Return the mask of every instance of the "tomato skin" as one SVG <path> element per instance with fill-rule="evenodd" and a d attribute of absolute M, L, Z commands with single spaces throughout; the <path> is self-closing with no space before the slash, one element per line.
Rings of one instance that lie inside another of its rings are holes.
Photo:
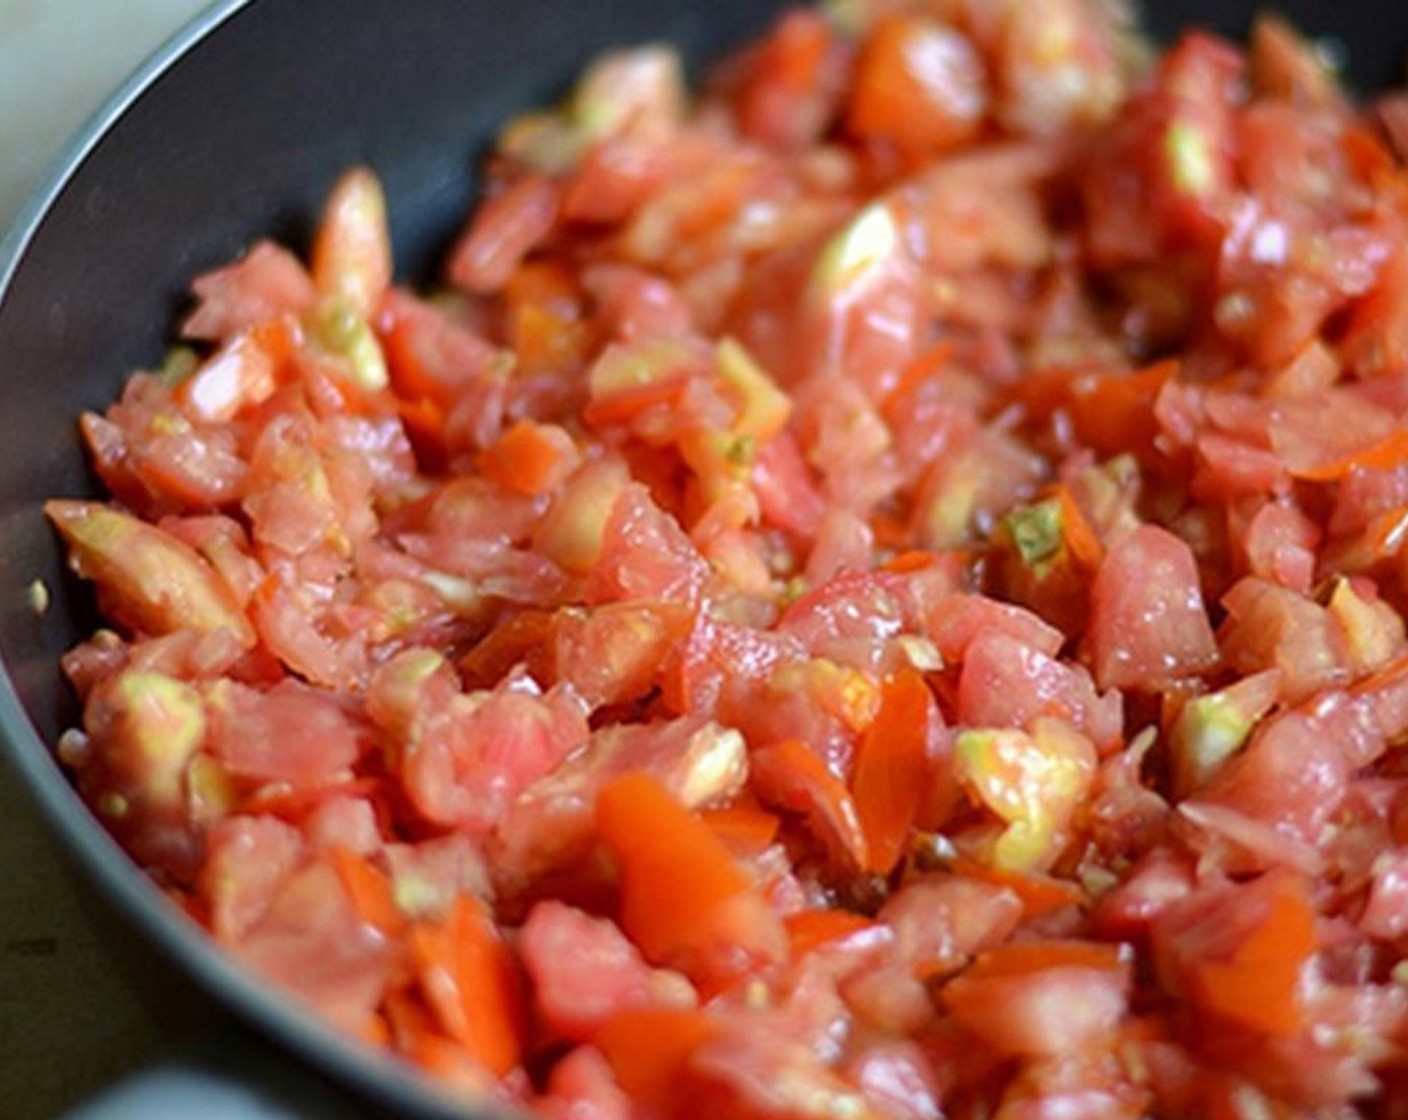
<path fill-rule="evenodd" d="M 986 109 L 987 89 L 981 62 L 968 39 L 939 23 L 913 16 L 884 15 L 870 31 L 858 62 L 858 71 L 847 120 L 848 130 L 865 139 L 888 141 L 907 153 L 944 151 L 959 146 L 972 137 L 981 124 Z"/>
<path fill-rule="evenodd" d="M 648 958 L 658 963 L 676 963 L 695 981 L 718 982 L 736 977 L 785 954 L 785 934 L 778 918 L 756 892 L 715 834 L 696 818 L 653 776 L 639 771 L 610 780 L 599 792 L 596 808 L 597 831 L 621 867 L 621 923 Z M 655 842 L 648 850 L 637 843 L 641 834 L 653 835 Z"/>

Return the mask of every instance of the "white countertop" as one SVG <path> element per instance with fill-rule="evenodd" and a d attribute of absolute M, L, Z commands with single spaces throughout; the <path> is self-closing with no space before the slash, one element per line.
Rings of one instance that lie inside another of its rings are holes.
<path fill-rule="evenodd" d="M 113 971 L 99 940 L 78 907 L 72 888 L 39 824 L 4 769 L 0 767 L 0 1116 L 8 1120 L 49 1120 L 90 1092 L 159 1052 L 162 1044 L 152 1023 Z M 206 0 L 0 0 L 0 229 L 5 227 L 69 137 L 113 88 L 162 41 L 204 6 Z"/>

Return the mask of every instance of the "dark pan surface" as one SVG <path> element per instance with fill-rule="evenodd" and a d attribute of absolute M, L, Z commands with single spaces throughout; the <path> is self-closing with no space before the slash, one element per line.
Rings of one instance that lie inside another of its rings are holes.
<path fill-rule="evenodd" d="M 38 507 L 46 497 L 92 491 L 73 428 L 78 412 L 110 401 L 128 370 L 160 359 L 188 278 L 269 233 L 302 245 L 309 219 L 339 171 L 355 161 L 373 164 L 387 185 L 402 276 L 427 277 L 471 198 L 475 156 L 514 109 L 553 97 L 591 55 L 614 44 L 664 38 L 681 44 L 695 62 L 718 55 L 764 25 L 782 4 L 767 0 L 227 0 L 170 47 L 101 115 L 0 252 L 0 649 L 9 677 L 0 681 L 0 726 L 9 754 L 73 856 L 123 916 L 219 1001 L 359 1092 L 396 1102 L 400 1114 L 434 1115 L 433 1105 L 408 1077 L 334 1039 L 232 969 L 169 909 L 86 814 L 44 747 L 74 716 L 55 666 L 59 654 L 92 627 L 89 601 L 69 579 Z M 1344 44 L 1353 85 L 1364 91 L 1401 79 L 1408 50 L 1408 4 L 1403 1 L 1288 0 L 1279 7 L 1314 33 L 1332 33 Z M 1182 3 L 1150 1 L 1151 23 L 1163 37 L 1194 21 L 1240 34 L 1256 6 L 1244 3 Z M 29 607 L 28 586 L 37 578 L 53 591 L 53 606 L 41 621 Z"/>

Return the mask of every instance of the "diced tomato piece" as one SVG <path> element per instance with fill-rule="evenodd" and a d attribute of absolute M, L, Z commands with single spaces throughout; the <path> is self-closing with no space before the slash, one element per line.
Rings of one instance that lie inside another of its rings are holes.
<path fill-rule="evenodd" d="M 1195 887 L 1194 870 L 1185 858 L 1165 848 L 1154 848 L 1132 868 L 1123 882 L 1099 899 L 1094 911 L 1095 927 L 1103 936 L 1142 944 L 1148 938 L 1151 925 L 1167 908 L 1189 895 Z"/>
<path fill-rule="evenodd" d="M 677 974 L 652 969 L 615 925 L 607 919 L 593 917 L 561 903 L 550 901 L 536 904 L 519 933 L 517 946 L 533 986 L 534 1007 L 544 1027 L 554 1036 L 583 1042 L 593 1037 L 599 1029 L 621 1011 L 642 1006 L 689 1006 L 695 997 L 687 980 Z"/>
<path fill-rule="evenodd" d="M 268 910 L 278 889 L 290 876 L 301 860 L 304 846 L 296 828 L 271 816 L 243 817 L 232 816 L 216 824 L 207 835 L 207 858 L 197 886 L 210 912 L 211 927 L 217 938 L 227 943 L 237 943 L 255 926 Z"/>
<path fill-rule="evenodd" d="M 597 302 L 596 318 L 620 339 L 627 341 L 652 337 L 680 338 L 691 333 L 691 311 L 675 287 L 665 279 L 629 265 L 602 264 L 583 273 L 583 282 Z"/>
<path fill-rule="evenodd" d="M 977 802 L 993 812 L 1007 827 L 992 842 L 991 862 L 1004 870 L 1019 872 L 1048 870 L 1070 839 L 1070 824 L 1094 784 L 1097 758 L 1091 742 L 1061 720 L 1041 718 L 1034 721 L 1031 734 L 1015 730 L 967 730 L 960 733 L 953 748 L 958 780 Z"/>
<path fill-rule="evenodd" d="M 482 833 L 492 830 L 520 793 L 559 766 L 572 752 L 586 742 L 589 734 L 582 708 L 573 695 L 557 691 L 542 696 L 535 688 L 509 684 L 490 692 L 462 695 L 452 671 L 439 655 L 411 650 L 380 668 L 369 686 L 369 711 L 375 721 L 396 736 L 395 749 L 406 790 L 417 809 L 431 821 Z"/>
<path fill-rule="evenodd" d="M 989 629 L 981 632 L 967 649 L 959 682 L 958 721 L 974 727 L 1026 727 L 1039 717 L 1050 716 L 1068 721 L 1088 735 L 1102 750 L 1116 739 L 1122 732 L 1122 708 L 1119 695 L 1113 691 L 1100 696 L 1085 669 L 1055 660 L 1001 632 Z"/>
<path fill-rule="evenodd" d="M 925 617 L 925 632 L 934 640 L 945 663 L 956 664 L 964 660 L 971 645 L 987 632 L 999 632 L 1048 657 L 1056 657 L 1064 643 L 1063 634 L 1030 611 L 980 595 L 955 593 L 940 600 Z"/>
<path fill-rule="evenodd" d="M 540 425 L 528 420 L 520 420 L 480 454 L 479 465 L 485 476 L 507 489 L 531 496 L 557 489 L 579 464 L 579 454 L 570 434 L 555 425 Z"/>
<path fill-rule="evenodd" d="M 1306 1022 L 1302 987 L 1304 970 L 1318 947 L 1315 912 L 1303 881 L 1291 873 L 1276 871 L 1244 884 L 1233 884 L 1194 893 L 1166 909 L 1153 923 L 1154 954 L 1167 984 L 1207 1012 L 1253 1030 L 1274 1035 L 1290 1035 L 1302 1030 Z"/>
<path fill-rule="evenodd" d="M 287 314 L 298 316 L 310 310 L 316 298 L 316 290 L 304 266 L 288 251 L 268 241 L 260 241 L 238 262 L 202 275 L 193 282 L 192 290 L 199 302 L 197 308 L 182 326 L 182 334 L 188 338 L 215 341 L 231 338 L 247 330 Z"/>
<path fill-rule="evenodd" d="M 385 846 L 385 857 L 391 873 L 392 889 L 397 908 L 411 918 L 443 920 L 460 894 L 472 894 L 487 899 L 491 893 L 489 878 L 480 849 L 473 840 L 461 833 L 452 834 L 414 843 L 393 843 Z"/>
<path fill-rule="evenodd" d="M 758 449 L 754 462 L 754 485 L 765 519 L 783 529 L 803 538 L 810 538 L 818 532 L 826 506 L 793 438 L 786 432 Z"/>
<path fill-rule="evenodd" d="M 939 1103 L 943 1095 L 943 1083 L 920 1046 L 906 1041 L 875 1042 L 848 1061 L 846 1073 L 860 1089 L 868 1104 L 882 1115 L 899 1120 L 934 1120 L 943 1114 Z"/>
<path fill-rule="evenodd" d="M 987 110 L 987 83 L 981 59 L 970 40 L 956 30 L 922 16 L 894 14 L 881 17 L 866 37 L 858 64 L 847 121 L 850 131 L 863 138 L 885 140 L 909 152 L 940 152 L 965 143 L 979 130 Z"/>
<path fill-rule="evenodd" d="M 459 321 L 444 310 L 399 289 L 391 289 L 383 300 L 378 325 L 386 352 L 391 387 L 405 401 L 429 400 L 445 411 L 457 400 L 472 395 L 489 414 L 481 420 L 487 430 L 496 429 L 502 400 L 493 409 L 495 390 L 501 399 L 500 354 L 465 323 Z"/>
<path fill-rule="evenodd" d="M 659 963 L 678 963 L 692 976 L 715 976 L 780 958 L 786 951 L 785 935 L 775 914 L 752 889 L 747 878 L 712 831 L 692 814 L 655 778 L 639 772 L 611 780 L 597 798 L 597 827 L 603 840 L 622 868 L 621 924 L 648 958 Z M 643 835 L 652 837 L 648 846 L 638 842 Z"/>
<path fill-rule="evenodd" d="M 979 956 L 972 967 L 943 988 L 943 1001 L 961 1026 L 1001 1053 L 1028 1056 L 1079 1053 L 1111 1039 L 1128 1003 L 1131 978 L 1128 962 L 1122 959 L 1117 946 L 1084 942 L 1047 941 L 1036 943 L 1013 943 Z"/>
<path fill-rule="evenodd" d="M 643 486 L 629 484 L 615 502 L 603 528 L 601 554 L 588 579 L 589 595 L 596 603 L 640 599 L 693 605 L 703 588 L 708 569 L 698 551 L 673 518 L 655 504 Z"/>
<path fill-rule="evenodd" d="M 921 675 L 912 670 L 902 670 L 885 685 L 877 715 L 865 734 L 856 757 L 852 788 L 857 814 L 867 842 L 866 870 L 886 876 L 895 867 L 904 851 L 909 832 L 918 817 L 928 787 L 929 729 L 937 714 L 935 702 Z"/>
<path fill-rule="evenodd" d="M 634 772 L 650 773 L 673 795 L 692 808 L 722 802 L 737 794 L 746 779 L 748 766 L 744 741 L 739 733 L 695 716 L 676 720 L 605 727 L 592 735 L 586 748 L 521 793 L 498 829 L 498 871 L 512 883 L 574 862 L 593 835 L 595 806 L 601 789 L 619 776 Z"/>
<path fill-rule="evenodd" d="M 999 38 L 995 45 L 995 82 L 1003 93 L 997 107 L 999 117 L 1008 128 L 1039 135 L 1058 134 L 1067 127 L 1103 121 L 1111 114 L 1125 92 L 1125 78 L 1115 60 L 1119 50 L 1118 32 L 1089 7 L 1078 0 L 1058 0 L 1044 9 L 1040 20 L 1031 19 L 1021 4 L 995 5 Z"/>
<path fill-rule="evenodd" d="M 1234 585 L 1222 599 L 1228 614 L 1220 629 L 1220 644 L 1228 665 L 1245 674 L 1272 667 L 1280 671 L 1281 698 L 1293 704 L 1349 680 L 1350 658 L 1342 631 L 1336 626 L 1328 611 L 1309 597 L 1250 576 Z"/>
<path fill-rule="evenodd" d="M 622 1011 L 601 1030 L 597 1043 L 613 1070 L 617 1081 L 633 1098 L 646 1101 L 662 1099 L 676 1086 L 682 1069 L 698 1047 L 717 1033 L 719 1024 L 702 1010 L 657 1008 Z"/>
<path fill-rule="evenodd" d="M 702 810 L 701 817 L 725 843 L 736 856 L 757 856 L 767 850 L 776 839 L 781 823 L 777 815 L 745 805 L 736 805 L 724 808 Z"/>
<path fill-rule="evenodd" d="M 1145 525 L 1122 539 L 1109 551 L 1096 574 L 1092 589 L 1091 620 L 1088 636 L 1096 680 L 1102 688 L 1136 688 L 1156 693 L 1179 679 L 1205 672 L 1217 663 L 1218 651 L 1202 597 L 1195 558 L 1186 544 L 1168 531 Z"/>
<path fill-rule="evenodd" d="M 226 680 L 213 688 L 206 699 L 211 715 L 211 749 L 233 775 L 259 782 L 288 782 L 299 788 L 327 784 L 346 774 L 371 741 L 366 729 L 358 727 L 344 706 L 333 695 L 290 681 L 282 682 L 266 693 Z"/>
<path fill-rule="evenodd" d="M 870 861 L 867 837 L 854 800 L 844 783 L 828 769 L 826 761 L 800 740 L 790 739 L 755 752 L 751 757 L 752 781 L 764 801 L 801 814 L 838 861 L 864 869 Z"/>
<path fill-rule="evenodd" d="M 560 614 L 552 640 L 554 666 L 559 679 L 567 682 L 592 707 L 623 703 L 638 699 L 650 691 L 679 639 L 688 631 L 688 620 L 683 611 L 673 611 L 663 605 L 635 603 L 610 604 L 578 614 Z"/>
<path fill-rule="evenodd" d="M 785 14 L 756 56 L 739 96 L 738 113 L 740 127 L 745 134 L 781 148 L 799 148 L 815 141 L 826 131 L 838 106 L 841 75 L 837 66 L 838 45 L 833 29 L 819 13 L 796 11 Z"/>
<path fill-rule="evenodd" d="M 1291 25 L 1278 16 L 1262 14 L 1253 26 L 1249 57 L 1250 77 L 1260 94 L 1302 104 L 1323 105 L 1335 97 L 1333 70 L 1325 62 L 1314 45 L 1301 37 Z"/>
<path fill-rule="evenodd" d="M 385 937 L 362 921 L 335 870 L 326 864 L 314 863 L 294 873 L 278 886 L 262 916 L 231 946 L 236 956 L 263 978 L 309 1004 L 343 1030 L 354 1032 L 361 1030 L 379 1001 L 393 964 Z"/>
<path fill-rule="evenodd" d="M 408 945 L 421 989 L 443 1029 L 495 1075 L 506 1075 L 520 1060 L 524 1028 L 522 1000 L 512 957 L 480 900 L 462 894 L 443 922 L 418 924 L 409 932 Z"/>
<path fill-rule="evenodd" d="M 554 1064 L 548 1086 L 548 1095 L 535 1104 L 539 1112 L 553 1120 L 628 1120 L 630 1113 L 630 1100 L 618 1085 L 610 1065 L 599 1049 L 581 1045 Z"/>
<path fill-rule="evenodd" d="M 278 374 L 294 343 L 291 338 L 294 328 L 283 321 L 274 321 L 250 331 L 235 335 L 178 386 L 175 395 L 199 420 L 218 423 L 230 421 L 245 408 L 259 405 L 273 394 L 278 386 Z"/>
<path fill-rule="evenodd" d="M 703 1115 L 754 1118 L 777 1116 L 801 1117 L 816 1120 L 826 1116 L 865 1115 L 866 1104 L 858 1091 L 829 1067 L 807 1044 L 784 1031 L 770 1030 L 766 1023 L 740 1024 L 702 1041 L 690 1056 L 682 1083 L 688 1099 Z"/>
<path fill-rule="evenodd" d="M 554 183 L 543 177 L 528 175 L 507 186 L 483 206 L 453 252 L 447 273 L 453 283 L 471 292 L 494 292 L 505 286 L 529 252 L 551 233 L 557 222 L 559 203 L 558 191 Z"/>
<path fill-rule="evenodd" d="M 109 610 L 139 629 L 156 635 L 187 627 L 205 632 L 226 628 L 244 645 L 253 645 L 253 631 L 247 618 L 236 607 L 230 590 L 221 583 L 212 569 L 188 546 L 136 518 L 99 504 L 76 501 L 52 501 L 46 504 L 45 513 L 68 542 L 75 570 L 98 584 Z"/>
<path fill-rule="evenodd" d="M 1317 846 L 1347 791 L 1349 772 L 1345 745 L 1333 739 L 1337 721 L 1290 711 L 1262 726 L 1245 749 L 1224 765 L 1198 793 L 1192 803 L 1225 806 L 1303 842 L 1313 850 Z"/>
<path fill-rule="evenodd" d="M 312 272 L 315 285 L 321 294 L 341 298 L 365 320 L 373 315 L 391 281 L 393 265 L 385 197 L 380 182 L 368 168 L 360 167 L 346 172 L 335 185 L 327 200 L 312 250 Z"/>
<path fill-rule="evenodd" d="M 315 845 L 328 849 L 329 857 L 361 921 L 391 938 L 398 935 L 405 926 L 404 917 L 396 902 L 389 876 L 352 848 L 341 844 L 324 844 L 315 839 Z M 329 807 L 362 805 L 368 808 L 367 803 L 345 799 L 326 802 L 314 812 L 326 820 Z M 374 822 L 371 829 L 375 837 L 376 831 Z"/>
<path fill-rule="evenodd" d="M 850 911 L 824 909 L 803 911 L 788 916 L 785 921 L 792 957 L 799 957 L 817 948 L 841 942 L 847 942 L 854 938 L 872 933 L 878 929 L 874 922 Z"/>
<path fill-rule="evenodd" d="M 914 879 L 888 900 L 879 913 L 879 920 L 895 931 L 897 955 L 914 972 L 927 975 L 939 974 L 959 968 L 973 955 L 1001 944 L 1016 930 L 1023 917 L 1023 904 L 1015 891 L 1004 886 L 959 876 L 933 875 Z"/>
<path fill-rule="evenodd" d="M 778 630 L 797 639 L 812 655 L 871 672 L 882 671 L 887 665 L 892 641 L 904 628 L 904 604 L 899 593 L 899 582 L 883 573 L 848 572 L 810 591 L 790 605 L 779 620 Z"/>

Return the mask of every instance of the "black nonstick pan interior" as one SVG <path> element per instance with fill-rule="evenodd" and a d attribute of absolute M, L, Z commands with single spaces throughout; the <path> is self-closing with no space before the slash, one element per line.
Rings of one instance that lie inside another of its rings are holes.
<path fill-rule="evenodd" d="M 126 923 L 206 994 L 357 1093 L 394 1102 L 399 1115 L 432 1114 L 433 1104 L 415 1097 L 411 1081 L 341 1044 L 236 973 L 171 911 L 105 837 L 70 791 L 47 748 L 74 714 L 56 668 L 58 655 L 92 626 L 90 601 L 68 577 L 38 505 L 49 496 L 93 491 L 73 427 L 77 413 L 111 399 L 128 370 L 159 360 L 189 278 L 269 233 L 301 245 L 311 216 L 339 171 L 356 161 L 374 165 L 388 188 L 401 275 L 426 279 L 472 197 L 476 155 L 513 110 L 552 98 L 591 55 L 612 45 L 654 39 L 676 41 L 696 65 L 761 29 L 782 5 L 766 0 L 256 0 L 220 5 L 157 58 L 80 140 L 75 152 L 0 251 L 0 650 L 8 676 L 0 685 L 0 724 L 11 759 L 77 864 Z M 1400 0 L 1287 0 L 1278 8 L 1309 31 L 1340 43 L 1352 86 L 1364 92 L 1402 80 L 1408 51 L 1408 4 Z M 1255 4 L 1149 2 L 1147 23 L 1164 40 L 1193 23 L 1236 35 L 1247 29 Z M 49 611 L 37 618 L 28 593 L 37 579 L 53 592 Z"/>

